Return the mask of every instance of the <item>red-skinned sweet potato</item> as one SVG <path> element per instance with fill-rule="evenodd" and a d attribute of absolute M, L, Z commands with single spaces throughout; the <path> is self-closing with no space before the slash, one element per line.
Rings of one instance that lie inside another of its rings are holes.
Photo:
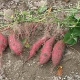
<path fill-rule="evenodd" d="M 2 54 L 3 52 L 6 48 L 8 44 L 7 36 L 6 38 L 1 32 L 0 35 L 0 70 L 2 66 Z"/>
<path fill-rule="evenodd" d="M 57 42 L 54 46 L 52 53 L 52 62 L 55 68 L 58 64 L 59 64 L 62 58 L 65 48 L 65 42 L 64 44 L 63 40 L 61 40 Z"/>
<path fill-rule="evenodd" d="M 40 65 L 47 63 L 50 59 L 51 58 L 51 54 L 53 47 L 53 46 L 55 42 L 55 37 L 53 37 L 51 38 L 45 42 L 45 43 L 41 51 L 39 62 Z"/>
<path fill-rule="evenodd" d="M 31 59 L 34 55 L 35 56 L 36 53 L 40 48 L 46 41 L 47 40 L 50 38 L 47 36 L 44 37 L 40 39 L 36 42 L 35 42 L 30 51 L 30 54 L 27 60 Z"/>
<path fill-rule="evenodd" d="M 7 37 L 5 37 L 1 32 L 0 35 L 0 54 L 3 53 L 3 52 L 7 46 L 8 44 Z"/>
<path fill-rule="evenodd" d="M 9 35 L 8 40 L 10 49 L 17 55 L 22 55 L 23 47 L 23 46 L 19 39 L 16 39 L 16 37 L 15 33 L 13 33 Z"/>

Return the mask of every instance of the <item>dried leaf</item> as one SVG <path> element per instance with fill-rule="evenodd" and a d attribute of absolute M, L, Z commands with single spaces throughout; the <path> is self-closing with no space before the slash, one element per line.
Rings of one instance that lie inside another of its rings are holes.
<path fill-rule="evenodd" d="M 62 76 L 63 72 L 63 67 L 61 66 L 59 66 L 57 73 L 58 76 Z"/>
<path fill-rule="evenodd" d="M 27 42 L 26 41 L 25 47 L 28 48 L 30 47 L 30 44 Z"/>
<path fill-rule="evenodd" d="M 48 9 L 48 13 L 52 12 L 52 7 Z"/>
<path fill-rule="evenodd" d="M 28 48 L 30 47 L 30 45 L 26 39 L 25 39 L 22 41 L 25 47 Z"/>

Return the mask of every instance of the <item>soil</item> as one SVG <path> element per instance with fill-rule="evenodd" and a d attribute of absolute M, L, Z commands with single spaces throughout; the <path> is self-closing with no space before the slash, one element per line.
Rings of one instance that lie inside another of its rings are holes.
<path fill-rule="evenodd" d="M 3 61 L 2 59 L 3 66 L 2 71 L 0 76 L 0 80 L 80 80 L 80 46 L 80 42 L 76 45 L 72 47 L 71 46 L 67 46 L 66 51 L 65 49 L 65 53 L 61 62 L 60 65 L 61 66 L 63 67 L 63 74 L 62 76 L 58 76 L 56 75 L 57 69 L 57 68 L 54 69 L 52 73 L 51 74 L 51 70 L 53 66 L 51 59 L 47 64 L 46 64 L 42 66 L 40 66 L 38 65 L 39 57 L 41 50 L 41 48 L 37 53 L 35 57 L 34 57 L 30 60 L 24 64 L 24 60 L 27 59 L 31 47 L 34 42 L 43 36 L 44 30 L 45 30 L 44 27 L 38 27 L 38 28 L 35 32 L 34 36 L 31 36 L 30 39 L 30 46 L 31 44 L 30 48 L 25 48 L 23 52 L 23 58 L 21 59 L 20 57 L 13 54 L 11 53 L 13 53 L 9 48 L 9 46 L 6 50 L 3 55 Z M 43 0 L 41 3 L 41 0 L 0 0 L 0 11 L 3 11 L 5 9 L 12 9 L 12 10 L 16 9 L 23 10 L 32 9 L 36 9 L 40 6 L 45 5 L 52 6 L 56 8 L 65 7 L 63 8 L 75 7 L 77 2 L 80 0 L 69 0 L 71 1 L 67 3 L 64 1 L 68 1 L 66 0 Z M 53 26 L 51 30 L 51 35 L 53 35 Z M 61 19 L 61 16 L 64 14 L 61 14 L 60 17 Z"/>

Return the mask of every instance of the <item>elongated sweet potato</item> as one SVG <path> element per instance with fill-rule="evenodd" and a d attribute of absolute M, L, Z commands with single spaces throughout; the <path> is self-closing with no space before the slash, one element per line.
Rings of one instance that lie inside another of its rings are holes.
<path fill-rule="evenodd" d="M 52 61 L 55 68 L 60 62 L 62 58 L 65 48 L 65 42 L 64 44 L 63 40 L 61 40 L 57 42 L 54 46 L 52 53 Z"/>
<path fill-rule="evenodd" d="M 17 55 L 21 55 L 23 50 L 23 46 L 19 39 L 16 39 L 15 33 L 11 33 L 13 34 L 10 34 L 8 38 L 9 44 L 10 49 Z"/>
<path fill-rule="evenodd" d="M 50 38 L 47 36 L 44 37 L 40 39 L 36 42 L 34 44 L 31 49 L 30 54 L 27 60 L 31 59 L 34 55 L 35 56 L 36 53 L 40 48 L 46 41 L 47 40 Z"/>
<path fill-rule="evenodd" d="M 0 35 L 0 70 L 2 67 L 2 54 L 3 52 L 6 48 L 8 44 L 7 36 L 6 38 L 1 32 Z"/>
<path fill-rule="evenodd" d="M 46 63 L 50 60 L 51 56 L 52 49 L 55 42 L 55 37 L 53 37 L 51 38 L 45 42 L 45 43 L 42 49 L 40 56 L 39 64 L 41 64 L 41 65 Z"/>
<path fill-rule="evenodd" d="M 0 35 L 0 53 L 4 53 L 3 52 L 7 46 L 8 44 L 7 37 L 5 37 L 1 32 Z"/>

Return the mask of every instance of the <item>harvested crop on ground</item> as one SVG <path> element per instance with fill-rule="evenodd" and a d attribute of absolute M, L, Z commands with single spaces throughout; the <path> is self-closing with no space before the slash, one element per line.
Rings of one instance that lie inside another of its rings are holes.
<path fill-rule="evenodd" d="M 52 53 L 52 62 L 54 66 L 55 67 L 59 65 L 63 55 L 65 50 L 65 46 L 66 48 L 64 41 L 62 40 L 58 40 L 60 41 L 56 41 L 58 42 L 54 45 Z"/>
<path fill-rule="evenodd" d="M 41 51 L 39 62 L 40 65 L 43 64 L 47 63 L 50 59 L 51 58 L 51 54 L 53 47 L 53 46 L 55 42 L 55 38 L 56 40 L 55 36 L 53 37 L 52 37 L 48 40 L 46 41 Z"/>
<path fill-rule="evenodd" d="M 23 50 L 23 46 L 20 40 L 16 38 L 16 34 L 15 33 L 11 33 L 8 38 L 9 46 L 10 48 L 15 54 L 20 56 L 21 55 L 22 55 Z"/>
<path fill-rule="evenodd" d="M 43 37 L 33 44 L 32 48 L 30 52 L 30 54 L 28 58 L 28 60 L 32 58 L 34 55 L 35 57 L 36 52 L 40 49 L 43 44 L 44 46 L 44 44 L 46 41 L 47 40 L 50 38 L 48 36 L 44 36 L 46 37 Z"/>

